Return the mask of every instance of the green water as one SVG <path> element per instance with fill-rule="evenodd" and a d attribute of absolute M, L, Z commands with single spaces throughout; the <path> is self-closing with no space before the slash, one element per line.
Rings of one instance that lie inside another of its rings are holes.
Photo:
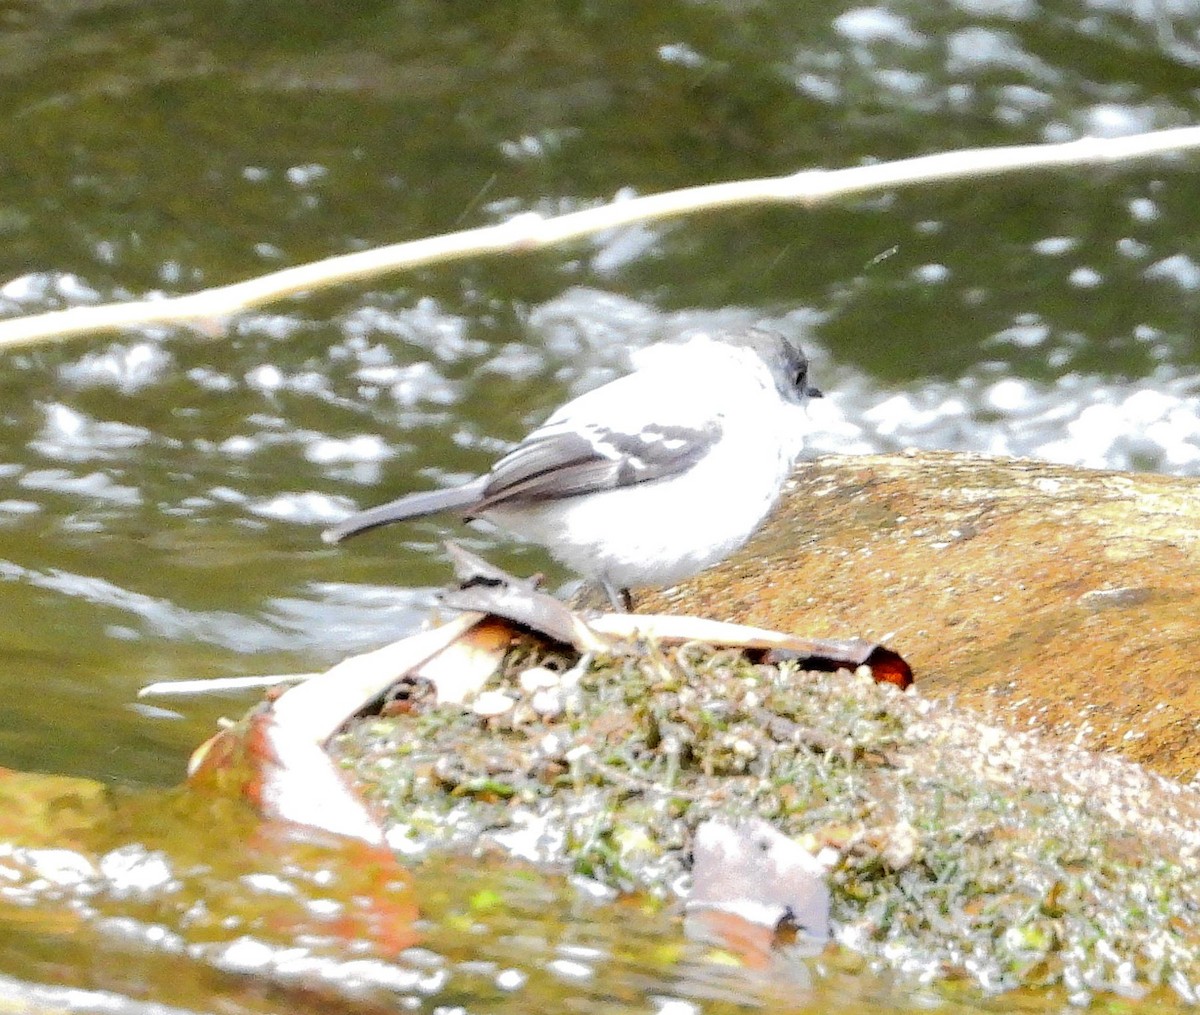
<path fill-rule="evenodd" d="M 331 550 L 316 535 L 331 514 L 477 470 L 564 397 L 618 369 L 624 349 L 691 327 L 769 320 L 804 324 L 827 406 L 813 448 L 864 451 L 907 444 L 1029 454 L 1117 467 L 1200 473 L 1195 324 L 1200 295 L 1195 156 L 941 186 L 814 211 L 774 208 L 705 215 L 526 256 L 482 258 L 287 302 L 234 320 L 217 336 L 172 329 L 74 340 L 0 358 L 0 764 L 139 786 L 171 785 L 217 715 L 241 712 L 243 698 L 151 711 L 134 703 L 141 683 L 174 677 L 308 670 L 412 628 L 448 570 L 436 548 L 447 529 L 434 522 Z M 962 4 L 655 3 L 112 3 L 0 4 L 0 312 L 7 316 L 79 303 L 194 290 L 328 255 L 493 221 L 524 210 L 573 210 L 634 192 L 970 147 L 1171 126 L 1195 121 L 1199 10 L 1023 0 Z M 516 568 L 546 568 L 541 555 L 481 536 L 475 544 Z"/>

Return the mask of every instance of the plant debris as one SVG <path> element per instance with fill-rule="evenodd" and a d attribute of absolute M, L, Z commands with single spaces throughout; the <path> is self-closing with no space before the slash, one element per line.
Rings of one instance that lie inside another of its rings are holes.
<path fill-rule="evenodd" d="M 1059 987 L 1076 1003 L 1106 992 L 1134 998 L 1163 985 L 1190 1001 L 1200 981 L 1200 795 L 1115 758 L 1101 757 L 980 724 L 973 716 L 876 682 L 867 668 L 831 673 L 752 661 L 743 651 L 689 643 L 667 650 L 651 641 L 585 657 L 530 637 L 516 641 L 487 690 L 509 700 L 505 708 L 433 707 L 356 720 L 330 747 L 384 816 L 388 841 L 403 852 L 455 849 L 555 864 L 619 890 L 643 889 L 666 899 L 686 896 L 695 831 L 705 822 L 762 819 L 812 852 L 832 853 L 828 879 L 834 939 L 863 957 L 925 982 L 965 980 L 990 993 L 1020 987 Z"/>
<path fill-rule="evenodd" d="M 489 573 L 467 590 L 477 611 L 396 645 L 350 660 L 250 715 L 242 758 L 254 759 L 257 744 L 304 743 L 260 753 L 245 785 L 267 814 L 333 829 L 318 793 L 300 810 L 282 810 L 319 783 L 312 773 L 291 773 L 285 759 L 298 754 L 329 769 L 319 781 L 358 803 L 345 832 L 408 854 L 454 850 L 549 865 L 620 891 L 645 891 L 663 900 L 698 899 L 727 934 L 734 916 L 747 954 L 768 965 L 782 928 L 802 910 L 797 900 L 829 897 L 829 922 L 839 953 L 929 984 L 967 983 L 988 993 L 1027 987 L 1056 987 L 1077 1004 L 1103 993 L 1139 1000 L 1160 987 L 1191 1003 L 1200 991 L 1200 793 L 1122 761 L 985 725 L 968 712 L 905 692 L 907 664 L 894 652 L 865 642 L 818 643 L 772 632 L 687 618 L 630 616 L 584 617 L 542 602 L 532 584 L 507 584 Z M 727 882 L 751 884 L 710 898 L 714 857 L 707 856 L 700 893 L 690 893 L 699 830 L 748 828 L 743 844 L 763 843 L 789 866 L 815 874 L 814 854 L 828 871 L 823 887 L 726 870 Z M 550 639 L 497 618 L 491 610 L 549 617 Z M 820 930 L 824 917 L 793 921 Z M 769 914 L 765 920 L 745 922 L 747 911 Z M 833 672 L 840 651 L 851 664 Z M 769 931 L 749 941 L 746 928 Z M 727 636 L 735 647 L 706 643 Z"/>

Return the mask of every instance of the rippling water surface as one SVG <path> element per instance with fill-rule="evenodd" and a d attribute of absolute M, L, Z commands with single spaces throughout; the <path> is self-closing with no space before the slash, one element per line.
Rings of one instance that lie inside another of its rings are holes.
<path fill-rule="evenodd" d="M 136 704 L 140 684 L 173 677 L 307 670 L 412 629 L 448 571 L 438 541 L 453 533 L 514 568 L 547 568 L 541 554 L 431 520 L 391 529 L 334 549 L 320 544 L 320 527 L 355 507 L 476 472 L 563 399 L 622 370 L 628 348 L 691 330 L 768 322 L 803 336 L 826 399 L 812 406 L 811 450 L 855 453 L 907 447 L 962 449 L 1111 468 L 1200 474 L 1200 349 L 1194 336 L 1200 301 L 1200 155 L 931 187 L 811 211 L 780 207 L 715 214 L 618 232 L 535 255 L 481 258 L 281 303 L 204 331 L 165 328 L 78 339 L 0 354 L 0 763 L 148 785 L 176 782 L 185 755 L 220 712 L 240 712 L 241 698 L 171 708 Z M 564 212 L 633 193 L 813 166 L 839 167 L 957 147 L 1109 135 L 1197 122 L 1200 9 L 1181 3 L 890 0 L 874 6 L 761 3 L 282 4 L 272 3 L 128 4 L 21 4 L 0 8 L 0 315 L 194 290 L 319 257 L 499 220 L 521 211 Z"/>
<path fill-rule="evenodd" d="M 949 447 L 1123 469 L 1200 473 L 1196 157 L 930 187 L 816 211 L 772 207 L 634 228 L 531 256 L 480 258 L 251 312 L 214 330 L 150 329 L 6 353 L 0 360 L 0 762 L 153 783 L 175 779 L 183 750 L 213 716 L 201 705 L 182 717 L 134 705 L 133 692 L 146 679 L 309 668 L 412 627 L 447 570 L 437 543 L 464 530 L 428 520 L 327 549 L 317 532 L 348 509 L 477 471 L 561 400 L 621 370 L 627 348 L 692 329 L 770 322 L 804 335 L 827 399 L 813 406 L 813 452 Z M 0 145 L 0 312 L 9 315 L 213 285 L 316 257 L 501 219 L 516 212 L 573 210 L 626 193 L 976 145 L 1044 141 L 1192 122 L 1200 14 L 1190 6 L 972 1 L 935 5 L 897 1 L 874 6 L 672 4 L 361 5 L 343 10 L 280 4 L 13 6 L 3 13 Z M 546 567 L 542 555 L 468 534 L 510 566 Z"/>

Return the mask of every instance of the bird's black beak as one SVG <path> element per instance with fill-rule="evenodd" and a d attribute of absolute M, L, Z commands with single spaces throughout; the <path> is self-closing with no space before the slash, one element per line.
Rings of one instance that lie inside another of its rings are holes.
<path fill-rule="evenodd" d="M 810 398 L 820 398 L 824 397 L 823 391 L 814 386 L 808 386 L 805 391 L 805 395 Z"/>

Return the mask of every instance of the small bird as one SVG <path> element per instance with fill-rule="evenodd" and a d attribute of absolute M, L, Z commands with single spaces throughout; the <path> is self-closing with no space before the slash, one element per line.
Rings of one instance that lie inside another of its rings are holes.
<path fill-rule="evenodd" d="M 736 333 L 696 334 L 683 342 L 652 345 L 634 354 L 635 370 L 565 403 L 483 475 L 448 489 L 417 492 L 353 515 L 322 533 L 329 544 L 390 523 L 445 512 L 488 522 L 546 548 L 561 564 L 601 585 L 616 610 L 630 609 L 630 587 L 671 585 L 722 560 L 747 541 L 776 502 L 801 449 L 807 422 L 803 407 L 808 398 L 822 396 L 808 381 L 808 362 L 802 351 L 779 333 L 756 328 Z"/>

